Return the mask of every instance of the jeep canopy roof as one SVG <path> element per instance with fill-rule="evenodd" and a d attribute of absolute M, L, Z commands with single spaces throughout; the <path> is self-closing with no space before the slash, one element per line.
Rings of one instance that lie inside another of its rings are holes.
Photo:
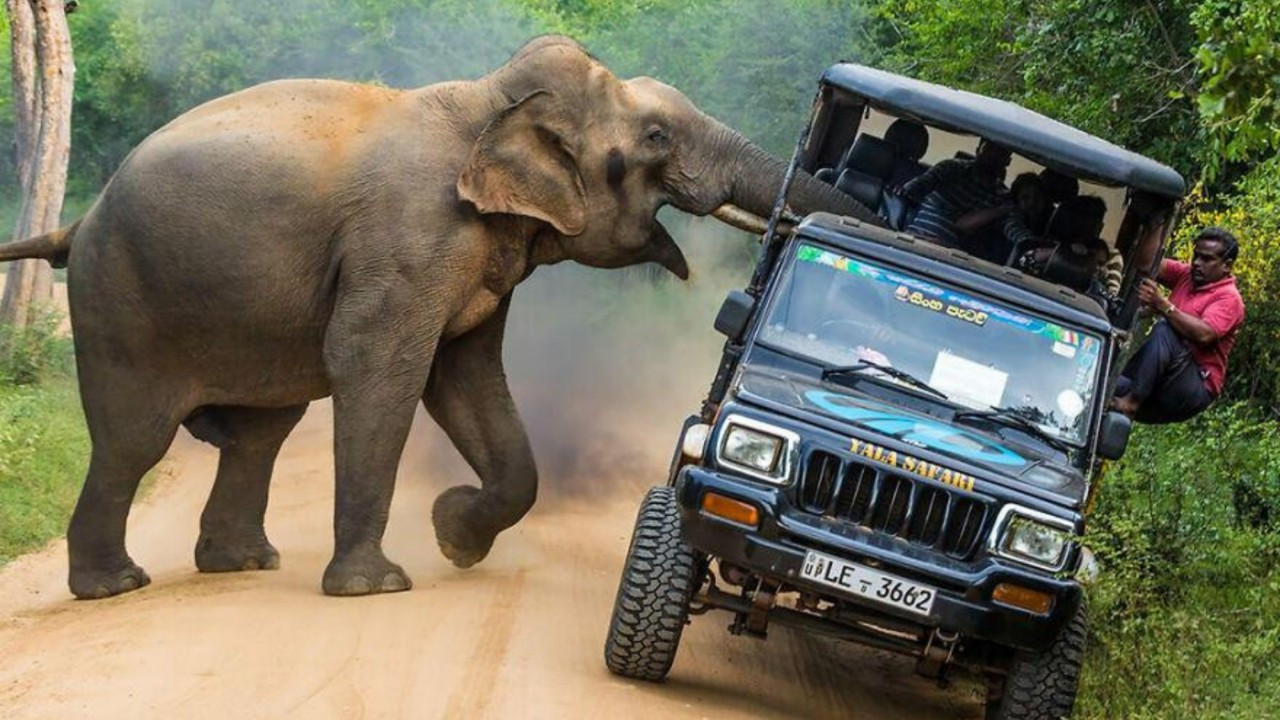
<path fill-rule="evenodd" d="M 1179 201 L 1187 191 L 1185 181 L 1176 170 L 1012 103 L 901 76 L 852 63 L 840 63 L 829 68 L 822 76 L 822 83 L 867 99 L 872 106 L 898 116 L 907 116 L 947 131 L 978 136 L 998 143 L 1025 157 L 1066 174 L 1101 184 L 1127 186 Z"/>

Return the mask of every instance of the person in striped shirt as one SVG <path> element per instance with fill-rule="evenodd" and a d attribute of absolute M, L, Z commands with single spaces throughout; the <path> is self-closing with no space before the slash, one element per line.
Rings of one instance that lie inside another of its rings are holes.
<path fill-rule="evenodd" d="M 1007 191 L 1001 179 L 1011 160 L 1011 150 L 983 138 L 977 147 L 974 160 L 950 159 L 940 162 L 904 186 L 902 194 L 919 208 L 905 231 L 951 247 L 965 249 L 962 237 L 1003 216 L 1009 209 L 1006 200 Z"/>

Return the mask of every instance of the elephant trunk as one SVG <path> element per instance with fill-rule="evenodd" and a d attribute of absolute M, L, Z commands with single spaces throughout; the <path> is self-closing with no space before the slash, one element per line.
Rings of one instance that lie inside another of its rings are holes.
<path fill-rule="evenodd" d="M 770 155 L 735 133 L 731 142 L 737 142 L 737 162 L 732 164 L 733 177 L 729 178 L 730 188 L 727 204 L 761 218 L 766 218 L 771 214 L 778 191 L 784 179 L 787 167 L 786 163 Z M 884 221 L 863 204 L 832 186 L 813 177 L 805 171 L 798 169 L 788 194 L 788 203 L 791 210 L 802 216 L 814 211 L 824 211 L 853 217 L 863 221 L 883 226 Z M 716 213 L 717 217 L 736 226 L 743 227 L 724 216 L 733 214 L 727 209 Z"/>

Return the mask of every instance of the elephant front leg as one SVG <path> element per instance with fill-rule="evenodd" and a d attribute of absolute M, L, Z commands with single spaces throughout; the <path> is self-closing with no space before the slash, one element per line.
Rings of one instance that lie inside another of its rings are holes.
<path fill-rule="evenodd" d="M 538 478 L 531 447 L 507 385 L 501 358 L 501 346 L 509 295 L 490 319 L 466 335 L 449 342 L 439 350 L 424 399 L 425 406 L 481 480 L 481 487 L 466 485 L 452 487 L 438 497 L 433 508 L 433 522 L 441 552 L 458 567 L 468 568 L 486 557 L 497 534 L 519 521 L 535 502 Z"/>
<path fill-rule="evenodd" d="M 365 293 L 344 304 L 341 300 L 326 334 L 326 361 L 331 383 L 334 413 L 336 480 L 335 515 L 335 553 L 323 576 L 323 591 L 331 595 L 360 595 L 407 590 L 412 584 L 404 570 L 383 555 L 382 540 L 389 514 L 397 468 L 418 400 L 424 390 L 438 334 L 425 319 L 415 318 L 412 304 L 395 302 L 392 296 Z"/>

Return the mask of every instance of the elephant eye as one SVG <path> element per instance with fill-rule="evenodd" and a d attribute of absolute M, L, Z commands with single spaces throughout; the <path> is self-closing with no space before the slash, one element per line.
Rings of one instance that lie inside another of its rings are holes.
<path fill-rule="evenodd" d="M 651 127 L 646 134 L 646 141 L 655 145 L 664 145 L 669 139 L 667 134 L 661 127 Z"/>

